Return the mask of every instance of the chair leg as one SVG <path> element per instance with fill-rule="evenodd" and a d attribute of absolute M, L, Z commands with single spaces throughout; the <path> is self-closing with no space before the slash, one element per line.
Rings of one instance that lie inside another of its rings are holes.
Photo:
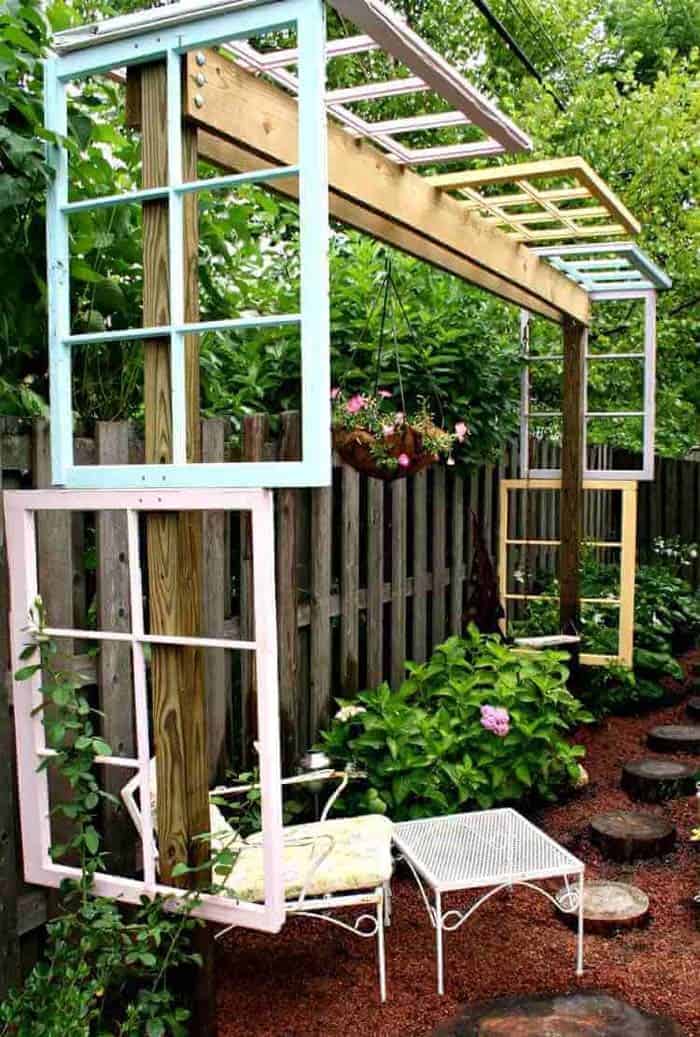
<path fill-rule="evenodd" d="M 391 880 L 387 880 L 383 885 L 384 895 L 384 923 L 387 928 L 391 926 L 392 910 L 392 899 Z"/>
<path fill-rule="evenodd" d="M 377 947 L 380 993 L 380 999 L 383 1004 L 386 1000 L 386 970 L 384 929 L 385 897 L 383 888 L 381 886 L 377 888 L 377 907 L 376 911 L 377 933 Z"/>

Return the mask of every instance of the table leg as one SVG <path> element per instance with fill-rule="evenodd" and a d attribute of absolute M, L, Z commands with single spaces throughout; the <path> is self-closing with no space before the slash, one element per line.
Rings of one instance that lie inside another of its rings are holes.
<path fill-rule="evenodd" d="M 435 917 L 436 939 L 437 963 L 437 987 L 439 996 L 444 994 L 444 968 L 443 945 L 443 924 L 442 903 L 441 892 L 435 891 Z"/>
<path fill-rule="evenodd" d="M 583 958 L 584 913 L 584 873 L 580 872 L 578 880 L 578 921 L 577 944 L 577 961 L 576 974 L 580 976 L 583 972 L 584 963 Z"/>

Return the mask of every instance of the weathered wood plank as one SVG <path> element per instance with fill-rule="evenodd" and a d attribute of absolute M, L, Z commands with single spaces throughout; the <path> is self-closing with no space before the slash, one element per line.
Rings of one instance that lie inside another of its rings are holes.
<path fill-rule="evenodd" d="M 348 465 L 343 465 L 341 471 L 342 506 L 341 529 L 341 555 L 340 594 L 342 613 L 340 636 L 340 663 L 341 685 L 345 693 L 357 691 L 359 684 L 359 606 L 358 602 L 359 568 L 360 478 L 358 473 Z"/>
<path fill-rule="evenodd" d="M 584 326 L 566 318 L 563 325 L 563 338 L 564 368 L 562 398 L 563 423 L 561 465 L 560 522 L 559 576 L 560 582 L 560 623 L 562 632 L 572 632 L 571 627 L 578 627 L 580 612 L 580 575 L 583 485 L 583 424 L 584 420 L 585 354 L 587 342 L 587 331 Z"/>
<path fill-rule="evenodd" d="M 310 694 L 309 715 L 311 741 L 315 741 L 320 730 L 327 725 L 330 703 L 331 647 L 330 605 L 332 542 L 332 487 L 322 487 L 311 491 L 311 541 L 312 545 L 311 570 L 310 672 L 309 687 Z"/>
<path fill-rule="evenodd" d="M 16 837 L 15 781 L 13 772 L 14 742 L 10 706 L 11 663 L 10 659 L 8 617 L 10 603 L 5 542 L 2 479 L 2 444 L 0 444 L 0 785 L 3 790 L 0 800 L 0 1001 L 4 1000 L 9 989 L 19 984 L 21 977 L 20 947 L 18 929 L 19 920 L 17 899 L 19 886 L 20 865 Z"/>
<path fill-rule="evenodd" d="M 432 473 L 433 481 L 432 512 L 432 562 L 433 582 L 431 624 L 431 648 L 444 641 L 445 629 L 446 523 L 446 492 L 445 469 L 441 464 L 433 467 Z"/>
<path fill-rule="evenodd" d="M 232 678 L 230 653 L 223 649 L 206 652 L 204 663 L 204 676 L 206 691 L 207 734 L 209 765 L 209 778 L 211 783 L 222 780 L 231 761 L 231 692 Z M 227 577 L 226 557 L 228 514 L 218 511 L 204 512 L 203 521 L 202 600 L 202 633 L 207 636 L 223 637 L 230 589 Z M 213 418 L 201 422 L 202 462 L 217 462 L 223 460 L 227 424 L 226 420 Z"/>
<path fill-rule="evenodd" d="M 406 585 L 407 517 L 407 489 L 405 480 L 396 480 L 391 487 L 391 568 L 392 572 L 391 585 L 391 685 L 395 688 L 400 685 L 405 675 L 406 647 L 407 600 Z"/>
<path fill-rule="evenodd" d="M 299 490 L 283 489 L 276 493 L 277 528 L 276 533 L 276 569 L 278 624 L 279 684 L 283 769 L 289 769 L 302 748 L 300 737 L 298 689 L 297 578 L 296 574 L 298 511 L 301 505 Z M 281 435 L 278 455 L 279 461 L 299 459 L 301 454 L 301 425 L 299 412 L 288 412 L 281 415 Z"/>
<path fill-rule="evenodd" d="M 367 507 L 367 600 L 366 623 L 367 661 L 367 685 L 372 687 L 379 683 L 383 676 L 383 615 L 384 523 L 384 483 L 375 479 L 369 479 L 367 488 L 368 492 Z"/>
<path fill-rule="evenodd" d="M 97 512 L 96 525 L 97 573 L 97 621 L 99 630 L 128 632 L 131 628 L 131 620 L 127 522 L 125 512 Z M 103 734 L 115 755 L 136 756 L 131 650 L 129 645 L 106 640 L 100 646 L 97 662 L 99 704 L 103 714 Z M 108 801 L 102 806 L 106 850 L 110 853 L 114 871 L 128 874 L 135 862 L 134 847 L 135 832 L 131 821 L 120 807 Z M 126 422 L 98 422 L 96 430 L 97 459 L 100 465 L 128 464 L 128 426 Z M 109 794 L 119 799 L 125 776 L 120 771 L 107 767 L 104 771 L 104 787 Z"/>
<path fill-rule="evenodd" d="M 242 639 L 251 639 L 255 637 L 253 610 L 253 553 L 251 520 L 247 514 L 240 517 L 240 595 L 241 607 L 240 626 Z M 249 657 L 249 653 L 241 653 L 241 712 L 242 758 L 245 765 L 254 762 L 252 741 L 257 737 L 257 686 L 254 660 Z M 243 423 L 242 462 L 260 461 L 263 457 L 268 428 L 268 416 L 263 414 L 247 415 Z"/>
<path fill-rule="evenodd" d="M 428 579 L 427 564 L 427 474 L 423 472 L 414 477 L 413 484 L 413 587 L 412 620 L 412 660 L 419 662 L 425 661 L 427 648 L 427 583 Z"/>
<path fill-rule="evenodd" d="M 450 607 L 449 633 L 453 635 L 458 635 L 462 632 L 463 624 L 462 619 L 463 615 L 464 587 L 463 577 L 464 559 L 464 530 L 466 515 L 464 504 L 464 482 L 460 475 L 454 474 L 451 483 L 452 518 L 451 539 L 451 561 L 449 577 Z"/>

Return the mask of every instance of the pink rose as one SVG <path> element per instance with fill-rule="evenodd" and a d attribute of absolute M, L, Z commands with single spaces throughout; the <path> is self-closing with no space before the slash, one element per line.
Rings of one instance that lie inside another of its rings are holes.
<path fill-rule="evenodd" d="M 397 411 L 394 416 L 394 423 L 398 426 L 403 424 L 405 420 L 405 416 L 404 412 Z"/>
<path fill-rule="evenodd" d="M 387 438 L 393 435 L 395 431 L 393 424 L 386 424 L 382 426 L 382 433 L 385 438 Z"/>
<path fill-rule="evenodd" d="M 469 433 L 469 429 L 465 422 L 461 421 L 455 424 L 455 434 L 457 439 L 460 443 L 463 442 Z"/>
<path fill-rule="evenodd" d="M 346 404 L 346 411 L 351 414 L 356 414 L 366 407 L 366 399 L 360 394 L 356 394 L 350 398 Z"/>
<path fill-rule="evenodd" d="M 410 465 L 410 459 L 406 453 L 402 453 L 398 456 L 397 461 L 398 465 L 405 468 Z"/>
<path fill-rule="evenodd" d="M 339 387 L 335 387 L 331 389 L 330 398 L 335 401 L 338 397 L 341 391 Z"/>
<path fill-rule="evenodd" d="M 379 389 L 378 392 L 378 396 L 385 399 L 391 398 L 392 394 L 391 392 L 385 389 Z"/>

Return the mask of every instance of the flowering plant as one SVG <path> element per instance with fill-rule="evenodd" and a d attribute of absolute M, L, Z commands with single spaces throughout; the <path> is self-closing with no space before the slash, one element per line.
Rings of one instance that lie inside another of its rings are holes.
<path fill-rule="evenodd" d="M 442 455 L 450 457 L 454 442 L 463 442 L 470 432 L 465 422 L 457 422 L 453 432 L 437 427 L 424 402 L 416 412 L 410 413 L 395 406 L 392 393 L 385 389 L 379 389 L 373 394 L 356 393 L 349 395 L 336 387 L 332 391 L 332 423 L 335 447 L 344 459 L 358 469 L 381 478 L 397 478 L 419 470 L 434 462 Z"/>

